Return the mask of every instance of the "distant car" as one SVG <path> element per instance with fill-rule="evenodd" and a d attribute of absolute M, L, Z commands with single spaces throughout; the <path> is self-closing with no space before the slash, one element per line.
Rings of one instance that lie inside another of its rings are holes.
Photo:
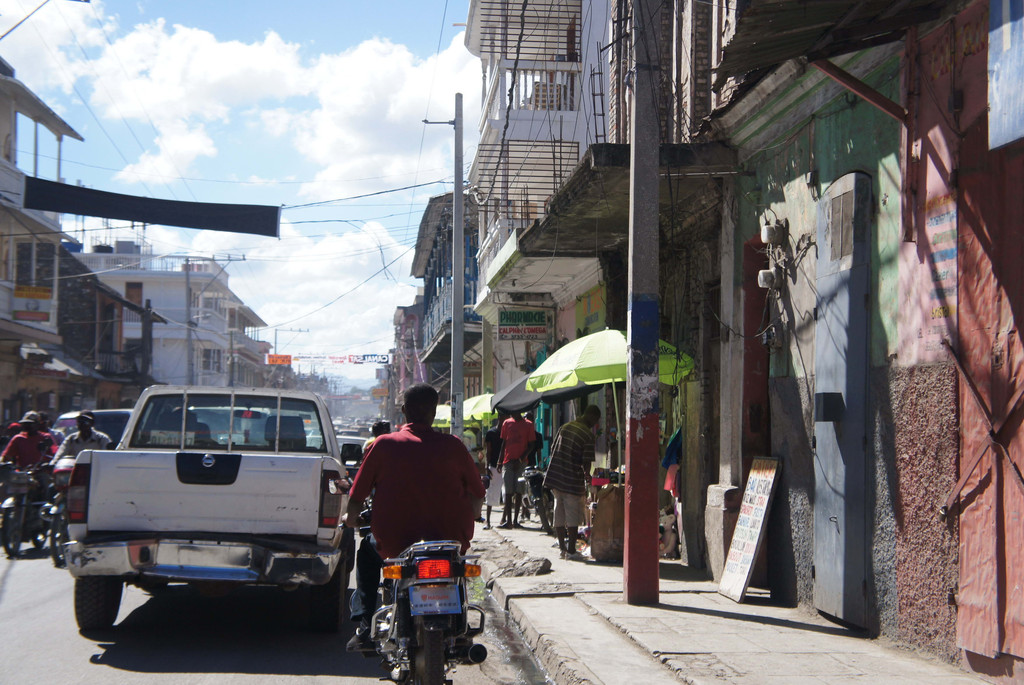
<path fill-rule="evenodd" d="M 91 410 L 95 418 L 94 429 L 109 436 L 112 448 L 119 443 L 131 413 L 131 409 L 110 409 L 102 410 Z M 75 418 L 79 414 L 78 410 L 60 415 L 53 425 L 53 430 L 60 432 L 65 437 L 76 431 L 77 427 Z"/>
<path fill-rule="evenodd" d="M 344 435 L 337 435 L 336 437 L 339 447 L 341 459 L 348 475 L 349 479 L 354 478 L 362 461 L 363 449 L 366 438 Z"/>

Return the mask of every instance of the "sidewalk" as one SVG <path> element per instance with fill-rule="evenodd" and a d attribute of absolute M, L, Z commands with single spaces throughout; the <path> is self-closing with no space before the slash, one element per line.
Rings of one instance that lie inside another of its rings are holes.
<path fill-rule="evenodd" d="M 984 682 L 944 662 L 889 647 L 800 610 L 772 606 L 765 595 L 753 590 L 742 605 L 718 594 L 716 584 L 673 561 L 661 562 L 660 605 L 651 607 L 628 606 L 622 599 L 622 565 L 560 560 L 552 537 L 543 534 L 536 523 L 527 522 L 524 529 L 477 531 L 475 541 L 481 549 L 485 578 L 492 583 L 493 596 L 506 610 L 557 685 L 644 683 L 653 685 L 730 683 L 799 685 L 804 684 L 877 683 L 884 680 L 886 685 L 979 683 Z M 513 577 L 493 562 L 509 544 L 531 557 L 550 559 L 550 574 Z"/>

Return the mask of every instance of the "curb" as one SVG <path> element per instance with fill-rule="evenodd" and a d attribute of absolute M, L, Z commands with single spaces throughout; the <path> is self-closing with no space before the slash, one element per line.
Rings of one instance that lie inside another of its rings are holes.
<path fill-rule="evenodd" d="M 603 685 L 603 681 L 597 678 L 565 641 L 540 633 L 520 606 L 517 600 L 530 597 L 557 598 L 570 599 L 576 603 L 576 592 L 559 592 L 528 594 L 508 594 L 502 586 L 497 565 L 486 558 L 481 557 L 482 576 L 498 605 L 507 612 L 510 623 L 514 625 L 533 652 L 536 659 L 545 670 L 551 680 L 558 685 Z M 508 544 L 515 545 L 511 541 L 498 533 L 498 537 Z"/>

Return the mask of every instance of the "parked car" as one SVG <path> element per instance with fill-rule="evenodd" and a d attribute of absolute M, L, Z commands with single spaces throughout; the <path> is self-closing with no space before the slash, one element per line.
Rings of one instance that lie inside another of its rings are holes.
<path fill-rule="evenodd" d="M 112 448 L 119 443 L 131 414 L 131 409 L 98 409 L 92 411 L 95 417 L 94 429 L 110 436 Z M 75 418 L 80 413 L 77 411 L 61 414 L 53 425 L 53 430 L 60 432 L 65 438 L 77 430 Z"/>

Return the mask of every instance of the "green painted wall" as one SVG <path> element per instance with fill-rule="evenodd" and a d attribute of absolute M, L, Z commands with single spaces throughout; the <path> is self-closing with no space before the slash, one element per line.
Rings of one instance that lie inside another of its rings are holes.
<path fill-rule="evenodd" d="M 789 281 L 781 299 L 787 340 L 785 349 L 772 355 L 772 375 L 802 377 L 813 373 L 813 328 L 815 247 L 810 241 L 816 240 L 817 198 L 838 178 L 855 171 L 867 172 L 873 180 L 873 201 L 875 212 L 871 244 L 871 285 L 872 289 L 871 364 L 880 367 L 897 344 L 898 280 L 898 249 L 900 237 L 900 185 L 899 152 L 901 129 L 900 123 L 847 90 L 808 117 L 784 130 L 779 130 L 770 144 L 746 160 L 745 168 L 754 175 L 738 180 L 740 233 L 735 258 L 740 261 L 742 243 L 758 234 L 765 219 L 788 218 L 790 226 L 788 253 L 793 259 L 793 280 Z M 885 95 L 898 101 L 900 90 L 899 60 L 893 57 L 864 80 Z M 821 85 L 808 89 L 793 106 L 814 96 Z M 808 186 L 808 171 L 817 170 L 817 180 Z M 773 124 L 780 125 L 791 109 L 778 115 Z M 800 81 L 780 96 L 802 87 Z M 760 131 L 774 122 L 758 123 Z M 736 274 L 743 273 L 738 260 Z M 756 132 L 752 125 L 746 135 Z"/>

